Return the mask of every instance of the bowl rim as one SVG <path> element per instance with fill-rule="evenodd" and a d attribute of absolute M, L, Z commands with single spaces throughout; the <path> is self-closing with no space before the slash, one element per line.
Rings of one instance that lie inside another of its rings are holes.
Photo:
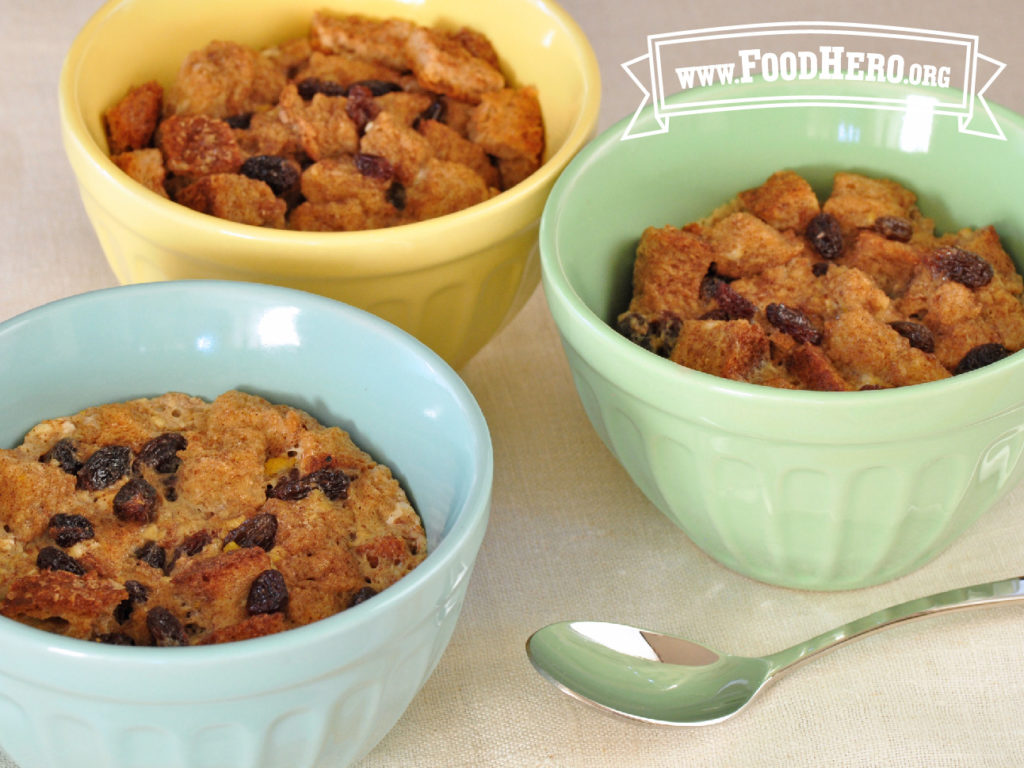
<path fill-rule="evenodd" d="M 65 663 L 71 667 L 85 660 L 119 665 L 124 672 L 167 674 L 168 660 L 188 671 L 233 665 L 307 646 L 324 646 L 335 637 L 356 631 L 409 598 L 422 584 L 454 565 L 464 547 L 482 533 L 488 521 L 493 479 L 493 450 L 487 423 L 477 401 L 461 377 L 431 349 L 397 326 L 354 306 L 302 290 L 258 283 L 218 280 L 176 280 L 101 288 L 48 302 L 0 322 L 0 339 L 58 311 L 69 311 L 117 300 L 119 296 L 196 295 L 197 291 L 228 299 L 241 294 L 272 305 L 284 301 L 354 320 L 425 365 L 451 397 L 467 427 L 465 436 L 476 464 L 462 503 L 446 521 L 449 525 L 440 542 L 414 570 L 370 600 L 315 622 L 271 635 L 214 645 L 174 648 L 169 658 L 166 648 L 113 646 L 58 635 L 0 616 L 0 637 L 6 650 L 0 657 L 0 675 L 30 678 L 21 667 L 10 670 L 2 660 L 10 655 L 29 654 L 46 658 L 50 667 L 47 676 L 52 677 Z"/>
<path fill-rule="evenodd" d="M 1012 376 L 1024 376 L 1024 349 L 983 368 L 941 380 L 879 390 L 839 392 L 783 389 L 728 379 L 681 366 L 646 350 L 629 341 L 593 311 L 576 290 L 563 264 L 560 237 L 560 214 L 590 166 L 601 163 L 603 155 L 613 152 L 615 147 L 642 139 L 619 140 L 631 124 L 654 123 L 654 105 L 647 105 L 638 117 L 633 113 L 624 116 L 589 142 L 570 162 L 553 187 L 541 217 L 539 240 L 542 279 L 547 300 L 565 346 L 571 347 L 584 362 L 620 390 L 671 417 L 688 419 L 716 428 L 778 440 L 778 427 L 796 411 L 804 412 L 830 429 L 840 429 L 844 442 L 873 443 L 907 438 L 906 411 L 920 406 L 923 397 L 929 398 L 929 407 L 946 408 L 945 420 L 950 429 L 997 416 L 1019 406 L 1022 398 L 1006 395 Z M 1003 127 L 1024 137 L 1024 116 L 990 101 L 988 105 Z M 687 414 L 686 393 L 713 394 L 718 406 L 701 415 Z M 733 85 L 715 85 L 693 92 L 676 93 L 666 101 L 673 103 L 710 98 L 718 91 L 736 92 Z M 751 402 L 756 400 L 760 411 L 774 411 L 780 416 L 763 429 L 743 423 Z M 815 434 L 821 427 L 794 428 L 794 439 L 815 443 L 835 443 L 836 434 Z M 971 390 L 987 384 L 1005 395 L 993 401 L 972 397 Z M 877 426 L 876 437 L 869 439 L 855 436 L 865 419 Z M 644 392 L 636 392 L 636 380 L 644 380 Z M 1024 262 L 1023 253 L 1017 255 L 1018 272 Z M 797 93 L 801 83 L 787 83 Z M 590 349 L 596 354 L 583 354 L 581 347 Z M 922 435 L 936 431 L 921 427 Z M 850 106 L 837 106 L 833 109 L 857 109 Z M 808 110 L 810 104 L 791 107 Z"/>
<path fill-rule="evenodd" d="M 596 54 L 581 27 L 555 0 L 523 0 L 522 5 L 532 7 L 556 20 L 565 32 L 582 80 L 580 107 L 562 144 L 525 180 L 483 202 L 451 214 L 389 228 L 346 232 L 310 232 L 270 228 L 238 223 L 201 213 L 164 198 L 130 178 L 112 163 L 108 152 L 92 139 L 77 98 L 78 69 L 106 21 L 126 7 L 146 0 L 107 0 L 82 27 L 69 47 L 61 67 L 58 84 L 58 105 L 65 150 L 74 163 L 76 157 L 85 167 L 75 175 L 88 173 L 101 180 L 110 193 L 131 198 L 169 228 L 198 229 L 211 238 L 223 238 L 239 244 L 260 241 L 266 246 L 238 258 L 229 247 L 203 253 L 202 259 L 230 267 L 243 259 L 249 267 L 276 272 L 281 271 L 279 247 L 301 248 L 292 257 L 314 267 L 336 263 L 339 255 L 330 248 L 344 248 L 345 263 L 371 274 L 387 271 L 388 265 L 380 252 L 382 239 L 406 242 L 403 254 L 413 268 L 425 268 L 452 260 L 446 251 L 429 258 L 411 244 L 450 236 L 458 228 L 459 252 L 465 254 L 488 247 L 497 239 L 492 232 L 513 234 L 529 225 L 537 196 L 551 186 L 565 165 L 594 134 L 600 109 L 601 79 Z"/>

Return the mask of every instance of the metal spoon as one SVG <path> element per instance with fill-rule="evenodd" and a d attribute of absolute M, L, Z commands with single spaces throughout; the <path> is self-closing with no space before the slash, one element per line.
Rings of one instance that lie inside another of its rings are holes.
<path fill-rule="evenodd" d="M 905 622 L 955 610 L 1024 600 L 1024 576 L 939 593 L 886 608 L 773 654 L 757 658 L 725 655 L 684 639 L 612 623 L 580 621 L 554 623 L 537 631 L 526 641 L 527 654 L 537 670 L 567 694 L 595 706 L 629 718 L 666 725 L 703 725 L 719 722 L 740 712 L 760 691 L 786 671 L 841 644 Z"/>

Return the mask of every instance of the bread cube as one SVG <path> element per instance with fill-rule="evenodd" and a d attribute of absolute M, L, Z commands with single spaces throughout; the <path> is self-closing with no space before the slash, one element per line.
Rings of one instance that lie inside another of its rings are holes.
<path fill-rule="evenodd" d="M 837 368 L 858 388 L 867 386 L 896 387 L 946 378 L 951 374 L 934 357 L 911 345 L 909 341 L 890 326 L 863 310 L 854 309 L 841 314 L 826 324 L 825 337 L 822 346 Z"/>
<path fill-rule="evenodd" d="M 286 202 L 276 197 L 266 183 L 237 174 L 218 173 L 201 177 L 178 192 L 175 197 L 176 201 L 202 213 L 206 213 L 236 222 L 260 226 L 284 227 Z"/>
<path fill-rule="evenodd" d="M 334 82 L 342 86 L 347 86 L 360 81 L 372 80 L 399 83 L 403 76 L 400 71 L 381 63 L 360 58 L 349 52 L 329 54 L 313 50 L 308 60 L 294 75 L 294 81 L 299 82 L 308 78 L 312 78 Z"/>
<path fill-rule="evenodd" d="M 173 86 L 169 89 L 167 109 L 172 114 L 203 114 L 211 117 L 222 118 L 247 114 L 273 106 L 286 82 L 286 75 L 272 60 L 245 46 L 229 41 L 213 41 L 204 48 L 190 52 L 184 59 Z"/>
<path fill-rule="evenodd" d="M 832 215 L 837 219 L 843 232 L 848 234 L 859 228 L 872 228 L 877 219 L 885 216 L 909 218 L 916 209 L 916 195 L 898 183 L 887 179 L 870 178 L 856 173 L 841 172 L 835 174 L 831 194 L 822 207 L 823 211 Z"/>
<path fill-rule="evenodd" d="M 304 152 L 313 160 L 355 153 L 359 150 L 359 132 L 356 124 L 347 112 L 347 99 L 342 96 L 330 96 L 317 92 L 308 103 L 301 98 L 295 85 L 291 84 L 283 89 L 279 105 L 281 119 L 292 130 Z"/>
<path fill-rule="evenodd" d="M 161 115 L 163 96 L 163 88 L 154 80 L 131 89 L 120 101 L 104 113 L 104 122 L 110 153 L 115 154 L 149 147 Z"/>
<path fill-rule="evenodd" d="M 413 183 L 406 188 L 406 199 L 403 219 L 407 221 L 417 221 L 440 216 L 455 212 L 489 199 L 492 193 L 480 176 L 465 165 L 444 161 L 431 157 Z"/>
<path fill-rule="evenodd" d="M 234 128 L 234 135 L 242 152 L 247 156 L 262 155 L 274 155 L 294 157 L 302 150 L 298 137 L 291 127 L 282 120 L 280 108 L 276 106 L 268 110 L 252 115 L 247 128 Z"/>
<path fill-rule="evenodd" d="M 670 356 L 672 361 L 696 370 L 734 380 L 750 380 L 759 368 L 769 361 L 769 344 L 767 336 L 760 326 L 745 320 L 722 321 L 718 320 L 693 320 L 684 322 L 677 342 Z"/>
<path fill-rule="evenodd" d="M 773 173 L 761 186 L 739 193 L 738 198 L 744 209 L 780 231 L 792 230 L 798 233 L 803 233 L 811 219 L 820 213 L 820 205 L 816 195 L 808 182 L 796 173 L 787 170 Z"/>
<path fill-rule="evenodd" d="M 166 174 L 162 155 L 159 149 L 151 148 L 124 152 L 110 157 L 115 164 L 131 177 L 162 197 L 168 198 L 164 185 Z"/>
<path fill-rule="evenodd" d="M 479 103 L 472 112 L 468 128 L 468 137 L 483 147 L 488 153 L 500 158 L 517 158 L 524 157 L 539 160 L 544 148 L 544 130 L 536 89 L 531 87 L 517 89 L 507 88 L 482 95 Z"/>
<path fill-rule="evenodd" d="M 715 258 L 715 252 L 705 240 L 690 232 L 669 225 L 662 228 L 649 227 L 644 231 L 637 249 L 633 272 L 633 297 L 629 307 L 630 311 L 649 316 L 658 316 L 669 313 L 681 318 L 696 317 L 704 311 L 699 291 L 701 284 Z"/>
<path fill-rule="evenodd" d="M 331 54 L 350 53 L 399 71 L 411 69 L 411 60 L 406 51 L 406 43 L 416 26 L 411 22 L 397 18 L 375 19 L 358 14 L 344 15 L 335 15 L 325 11 L 318 11 L 313 14 L 311 29 L 311 40 L 314 50 Z"/>
<path fill-rule="evenodd" d="M 750 213 L 738 212 L 726 217 L 714 225 L 707 233 L 709 239 L 717 254 L 716 265 L 718 273 L 731 278 L 748 277 L 771 267 L 785 264 L 805 252 L 805 242 L 791 231 L 781 232 Z"/>
<path fill-rule="evenodd" d="M 841 259 L 844 265 L 857 268 L 871 277 L 888 296 L 895 297 L 905 293 L 915 270 L 922 262 L 923 254 L 921 249 L 908 243 L 887 239 L 873 230 L 864 229 L 856 233 Z"/>
<path fill-rule="evenodd" d="M 463 137 L 443 123 L 435 120 L 423 120 L 418 123 L 418 131 L 427 141 L 433 151 L 435 157 L 443 161 L 460 163 L 477 172 L 489 187 L 499 187 L 502 181 L 496 168 L 483 148 Z"/>
<path fill-rule="evenodd" d="M 397 119 L 391 112 L 383 111 L 366 126 L 365 132 L 359 144 L 360 153 L 383 156 L 394 168 L 396 178 L 405 185 L 410 185 L 433 154 L 430 144 L 423 136 Z"/>
<path fill-rule="evenodd" d="M 188 177 L 192 177 L 215 173 L 233 173 L 241 166 L 244 158 L 230 126 L 221 120 L 202 115 L 173 115 L 162 122 L 156 132 L 156 143 L 163 154 L 166 171 Z"/>
<path fill-rule="evenodd" d="M 410 32 L 406 44 L 406 49 L 413 73 L 421 86 L 427 91 L 444 94 L 472 103 L 478 103 L 485 93 L 500 90 L 505 86 L 505 79 L 502 73 L 485 58 L 478 56 L 457 38 L 435 29 L 417 27 Z"/>

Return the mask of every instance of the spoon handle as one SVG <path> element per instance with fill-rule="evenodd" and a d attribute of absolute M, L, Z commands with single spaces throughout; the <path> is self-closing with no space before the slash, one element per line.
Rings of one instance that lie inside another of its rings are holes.
<path fill-rule="evenodd" d="M 772 664 L 771 676 L 776 676 L 783 671 L 832 649 L 841 644 L 902 623 L 950 611 L 1015 601 L 1024 601 L 1024 577 L 1013 578 L 956 589 L 912 600 L 889 607 L 855 620 L 786 649 L 776 652 L 764 658 Z"/>

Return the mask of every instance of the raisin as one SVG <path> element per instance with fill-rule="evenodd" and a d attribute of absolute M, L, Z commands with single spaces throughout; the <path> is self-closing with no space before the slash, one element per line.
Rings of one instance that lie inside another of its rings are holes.
<path fill-rule="evenodd" d="M 439 122 L 445 122 L 447 115 L 447 103 L 442 95 L 435 95 L 430 105 L 419 114 L 416 120 L 431 120 Z"/>
<path fill-rule="evenodd" d="M 716 262 L 712 262 L 709 267 L 699 286 L 698 292 L 701 299 L 707 301 L 715 301 L 718 305 L 718 310 L 711 310 L 699 319 L 729 320 L 736 319 L 751 319 L 756 312 L 756 306 L 730 287 L 731 280 L 718 274 Z"/>
<path fill-rule="evenodd" d="M 93 538 L 94 534 L 93 526 L 87 518 L 78 514 L 67 514 L 59 513 L 52 516 L 48 523 L 48 533 L 60 547 L 67 548 L 81 541 Z"/>
<path fill-rule="evenodd" d="M 363 153 L 358 153 L 354 156 L 355 168 L 364 176 L 384 181 L 391 179 L 394 174 L 394 169 L 392 165 L 385 157 L 378 155 Z"/>
<path fill-rule="evenodd" d="M 400 181 L 393 181 L 384 195 L 386 199 L 396 210 L 401 211 L 405 209 L 406 205 L 406 188 Z"/>
<path fill-rule="evenodd" d="M 364 134 L 366 125 L 374 119 L 380 113 L 380 108 L 374 99 L 374 94 L 368 86 L 353 84 L 348 91 L 348 98 L 345 108 L 346 113 L 355 124 L 359 135 Z"/>
<path fill-rule="evenodd" d="M 728 320 L 739 319 L 752 319 L 756 312 L 756 306 L 737 292 L 726 282 L 722 280 L 717 280 L 715 299 L 720 307 L 726 314 Z"/>
<path fill-rule="evenodd" d="M 976 288 L 984 286 L 990 282 L 994 273 L 991 264 L 977 254 L 955 246 L 941 246 L 930 253 L 928 258 L 934 270 L 941 276 L 962 284 L 969 288 Z"/>
<path fill-rule="evenodd" d="M 175 501 L 177 498 L 177 476 L 172 474 L 166 477 L 162 478 L 163 491 L 164 497 L 167 501 Z"/>
<path fill-rule="evenodd" d="M 913 234 L 913 227 L 911 221 L 903 217 L 889 216 L 880 216 L 874 221 L 873 229 L 887 239 L 902 242 L 909 242 Z"/>
<path fill-rule="evenodd" d="M 806 236 L 815 251 L 822 257 L 826 259 L 836 259 L 842 254 L 843 242 L 838 220 L 829 213 L 821 213 L 810 220 L 805 232 Z"/>
<path fill-rule="evenodd" d="M 366 79 L 351 83 L 346 90 L 346 95 L 350 97 L 354 89 L 359 89 L 367 91 L 373 96 L 380 96 L 392 92 L 397 92 L 403 90 L 400 84 L 390 81 L 378 79 Z"/>
<path fill-rule="evenodd" d="M 114 611 L 114 618 L 119 624 L 123 624 L 128 621 L 133 611 L 136 604 L 144 603 L 148 600 L 149 594 L 149 589 L 139 582 L 134 580 L 128 580 L 123 584 L 128 593 L 128 597 L 119 604 Z"/>
<path fill-rule="evenodd" d="M 347 90 L 345 87 L 333 81 L 328 81 L 310 77 L 302 80 L 297 83 L 297 92 L 302 99 L 307 101 L 312 99 L 318 92 L 327 96 L 346 96 Z"/>
<path fill-rule="evenodd" d="M 154 487 L 141 477 L 133 477 L 128 480 L 118 491 L 113 500 L 113 513 L 119 519 L 126 522 L 147 523 L 153 520 L 156 513 L 157 493 Z"/>
<path fill-rule="evenodd" d="M 703 300 L 707 301 L 711 301 L 716 298 L 718 291 L 718 286 L 720 282 L 727 282 L 727 279 L 721 276 L 717 272 L 717 263 L 711 262 L 707 271 L 702 279 L 698 289 L 698 297 Z"/>
<path fill-rule="evenodd" d="M 62 550 L 52 546 L 46 546 L 41 549 L 38 554 L 36 560 L 36 565 L 40 570 L 65 571 L 77 575 L 85 575 L 85 570 L 79 562 Z"/>
<path fill-rule="evenodd" d="M 40 461 L 45 463 L 54 462 L 67 474 L 77 474 L 82 467 L 82 462 L 77 459 L 74 443 L 68 438 L 62 438 L 50 448 L 50 450 L 41 457 Z"/>
<path fill-rule="evenodd" d="M 330 501 L 343 500 L 347 498 L 350 479 L 343 471 L 328 468 L 324 468 L 311 473 L 307 477 L 318 486 Z"/>
<path fill-rule="evenodd" d="M 952 372 L 957 375 L 978 369 L 1003 359 L 1012 353 L 999 343 L 986 343 L 974 347 L 966 353 Z"/>
<path fill-rule="evenodd" d="M 187 440 L 182 434 L 175 432 L 168 432 L 151 439 L 140 449 L 138 457 L 140 461 L 160 473 L 169 474 L 178 470 L 181 460 L 176 453 L 183 450 L 187 447 Z"/>
<path fill-rule="evenodd" d="M 298 169 L 286 158 L 275 155 L 255 155 L 245 160 L 239 170 L 242 175 L 266 183 L 270 188 L 275 196 L 281 197 L 293 189 L 299 183 L 300 177 Z"/>
<path fill-rule="evenodd" d="M 792 337 L 800 343 L 820 344 L 822 339 L 822 333 L 815 328 L 805 314 L 799 310 L 780 303 L 771 303 L 766 308 L 766 316 L 771 325 Z"/>
<path fill-rule="evenodd" d="M 278 523 L 275 515 L 268 513 L 261 513 L 250 518 L 228 533 L 224 540 L 225 545 L 233 542 L 243 548 L 259 547 L 269 552 L 274 547 Z"/>
<path fill-rule="evenodd" d="M 248 129 L 251 123 L 252 113 L 242 113 L 225 117 L 223 119 L 232 129 Z"/>
<path fill-rule="evenodd" d="M 86 460 L 77 474 L 77 488 L 93 491 L 100 490 L 110 486 L 126 474 L 130 466 L 131 460 L 131 450 L 126 446 L 102 446 Z"/>
<path fill-rule="evenodd" d="M 638 313 L 627 312 L 620 317 L 617 324 L 617 330 L 632 342 L 645 349 L 663 357 L 668 357 L 678 338 L 683 322 L 677 317 L 667 313 L 660 318 L 648 318 Z"/>
<path fill-rule="evenodd" d="M 288 591 L 282 574 L 276 570 L 271 569 L 261 572 L 254 580 L 250 588 L 246 604 L 246 609 L 250 615 L 274 613 L 284 609 L 288 600 Z"/>
<path fill-rule="evenodd" d="M 830 266 L 828 262 L 815 262 L 812 266 L 812 274 L 816 277 L 822 277 L 827 273 Z"/>
<path fill-rule="evenodd" d="M 147 613 L 146 624 L 155 645 L 162 647 L 181 646 L 190 645 L 184 628 L 180 621 L 168 609 L 158 606 L 153 608 Z"/>
<path fill-rule="evenodd" d="M 129 636 L 120 632 L 115 632 L 111 633 L 105 633 L 96 637 L 96 641 L 103 644 L 127 646 L 136 646 L 135 641 Z"/>
<path fill-rule="evenodd" d="M 911 321 L 896 321 L 889 324 L 895 331 L 908 340 L 911 346 L 927 353 L 934 353 L 934 338 L 929 328 L 923 324 Z"/>
<path fill-rule="evenodd" d="M 370 586 L 363 587 L 353 594 L 349 602 L 348 607 L 352 607 L 366 601 L 377 594 L 377 591 Z"/>
<path fill-rule="evenodd" d="M 274 498 L 289 501 L 299 500 L 306 497 L 313 489 L 314 485 L 307 478 L 301 477 L 297 469 L 292 469 L 287 476 L 282 478 L 273 486 L 268 486 L 267 493 L 267 498 Z"/>
<path fill-rule="evenodd" d="M 177 549 L 183 554 L 190 557 L 199 553 L 212 540 L 212 536 L 209 531 L 201 530 L 186 537 L 182 543 Z"/>
<path fill-rule="evenodd" d="M 130 601 L 135 604 L 147 602 L 149 595 L 149 591 L 147 587 L 141 583 L 135 580 L 127 580 L 123 585 L 128 592 Z"/>
<path fill-rule="evenodd" d="M 167 558 L 165 550 L 155 541 L 148 541 L 136 550 L 135 549 L 134 555 L 139 561 L 156 569 L 163 569 L 166 564 Z"/>

